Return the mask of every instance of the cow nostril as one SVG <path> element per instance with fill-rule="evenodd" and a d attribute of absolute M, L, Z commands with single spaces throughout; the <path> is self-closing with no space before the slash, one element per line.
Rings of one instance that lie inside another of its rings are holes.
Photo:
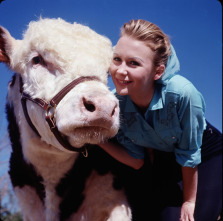
<path fill-rule="evenodd" d="M 87 111 L 88 110 L 90 112 L 94 112 L 96 108 L 95 107 L 95 106 L 92 102 L 88 101 L 85 99 L 83 99 L 83 103 Z"/>
<path fill-rule="evenodd" d="M 114 115 L 116 110 L 117 106 L 115 106 L 111 114 L 111 117 Z"/>

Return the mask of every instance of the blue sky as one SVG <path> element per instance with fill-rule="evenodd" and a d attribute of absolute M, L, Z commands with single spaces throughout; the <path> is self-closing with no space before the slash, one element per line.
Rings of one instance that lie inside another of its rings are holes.
<path fill-rule="evenodd" d="M 54 18 L 60 17 L 69 22 L 77 22 L 89 26 L 97 32 L 110 38 L 115 46 L 119 36 L 119 31 L 122 24 L 132 19 L 136 19 L 140 18 L 148 20 L 158 25 L 165 33 L 169 35 L 172 43 L 175 49 L 181 64 L 181 69 L 180 74 L 184 76 L 190 80 L 204 96 L 206 103 L 206 118 L 222 132 L 222 6 L 218 0 L 4 0 L 0 5 L 0 25 L 8 29 L 12 36 L 18 39 L 22 39 L 22 34 L 31 20 L 38 20 L 39 16 Z M 0 64 L 0 140 L 6 134 L 5 105 L 5 100 L 7 89 L 7 84 L 10 79 L 12 74 L 4 64 Z M 110 78 L 109 83 L 110 89 L 115 88 Z"/>

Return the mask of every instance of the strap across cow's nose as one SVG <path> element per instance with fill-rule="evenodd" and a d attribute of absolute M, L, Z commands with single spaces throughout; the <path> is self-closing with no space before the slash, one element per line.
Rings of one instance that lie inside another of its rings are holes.
<path fill-rule="evenodd" d="M 85 81 L 95 80 L 99 81 L 99 78 L 95 76 L 84 76 L 76 79 L 69 84 L 56 94 L 50 101 L 47 106 L 47 108 L 45 105 L 46 117 L 47 119 L 48 117 L 52 119 L 54 118 L 55 111 L 56 107 L 66 94 L 77 85 Z M 48 114 L 50 113 L 51 110 L 52 114 Z M 53 108 L 53 110 L 52 112 L 51 109 Z"/>
<path fill-rule="evenodd" d="M 100 81 L 98 77 L 94 76 L 82 76 L 84 77 L 80 77 L 76 79 L 69 84 L 65 87 L 52 98 L 50 102 L 50 104 L 53 108 L 56 105 L 60 104 L 59 103 L 68 92 L 77 85 L 85 81 L 89 81 L 94 80 Z"/>
<path fill-rule="evenodd" d="M 28 114 L 27 106 L 26 105 L 26 101 L 29 100 L 35 103 L 43 109 L 44 109 L 46 113 L 46 117 L 45 118 L 52 132 L 60 144 L 65 148 L 71 151 L 83 152 L 84 156 L 87 152 L 86 145 L 84 147 L 80 148 L 76 148 L 70 145 L 70 143 L 65 139 L 63 137 L 59 131 L 58 130 L 56 124 L 56 120 L 54 116 L 56 107 L 66 94 L 77 85 L 83 82 L 93 80 L 100 81 L 99 77 L 93 76 L 86 76 L 80 77 L 76 79 L 66 86 L 53 97 L 50 101 L 51 102 L 47 102 L 42 99 L 38 98 L 33 99 L 31 96 L 23 91 L 23 84 L 21 76 L 20 77 L 20 85 L 21 101 L 23 109 L 24 114 L 27 121 L 30 126 L 37 135 L 40 136 L 39 132 L 33 124 Z M 52 110 L 53 107 L 53 112 Z"/>

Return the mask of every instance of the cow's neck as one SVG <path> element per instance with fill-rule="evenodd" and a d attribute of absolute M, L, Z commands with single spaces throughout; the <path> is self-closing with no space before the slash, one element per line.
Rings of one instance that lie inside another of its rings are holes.
<path fill-rule="evenodd" d="M 48 145 L 42 141 L 38 138 L 33 138 L 35 139 L 30 140 L 23 145 L 23 151 L 24 155 L 29 162 L 34 166 L 37 172 L 43 178 L 42 182 L 44 186 L 45 196 L 44 203 L 45 201 L 45 207 L 46 221 L 54 220 L 55 221 L 59 221 L 59 216 L 60 212 L 59 207 L 61 200 L 56 191 L 56 187 L 57 187 L 60 181 L 71 168 L 79 154 L 80 153 L 73 152 L 69 153 L 59 150 L 55 147 Z"/>
<path fill-rule="evenodd" d="M 46 183 L 57 184 L 58 184 L 59 181 L 69 169 L 73 166 L 74 162 L 78 156 L 80 154 L 78 153 L 69 153 L 59 150 L 55 147 L 49 145 L 37 138 L 30 140 L 27 142 L 23 144 L 23 152 L 25 157 L 37 170 L 37 171 L 43 178 Z"/>

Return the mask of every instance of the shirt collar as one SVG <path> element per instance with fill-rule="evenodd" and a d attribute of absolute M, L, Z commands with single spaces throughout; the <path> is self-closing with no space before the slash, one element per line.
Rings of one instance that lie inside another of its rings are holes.
<path fill-rule="evenodd" d="M 161 87 L 157 84 L 155 88 L 154 96 L 153 97 L 150 104 L 148 110 L 146 111 L 151 110 L 155 110 L 164 108 L 163 107 L 163 105 L 164 101 L 163 103 L 162 91 L 162 87 Z"/>
<path fill-rule="evenodd" d="M 150 105 L 147 110 L 146 113 L 150 110 L 155 110 L 164 108 L 163 107 L 163 101 L 162 97 L 161 88 L 157 85 L 157 86 L 155 90 L 154 95 L 150 104 Z M 138 112 L 138 110 L 134 103 L 133 103 L 131 99 L 127 94 L 126 99 L 125 112 Z"/>
<path fill-rule="evenodd" d="M 134 104 L 129 96 L 127 94 L 126 99 L 125 112 L 138 112 L 137 108 Z"/>

